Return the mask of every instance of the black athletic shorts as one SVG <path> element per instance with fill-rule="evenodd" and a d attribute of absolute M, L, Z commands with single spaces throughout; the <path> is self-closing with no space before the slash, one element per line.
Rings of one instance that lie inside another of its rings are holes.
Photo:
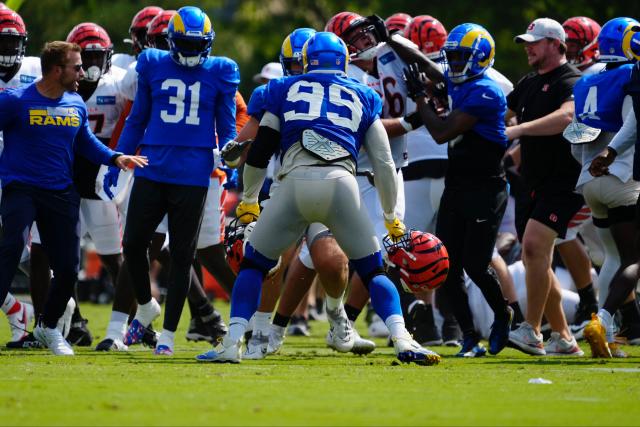
<path fill-rule="evenodd" d="M 516 228 L 519 240 L 522 241 L 527 222 L 532 219 L 542 223 L 556 232 L 559 238 L 566 237 L 567 228 L 571 220 L 574 216 L 582 207 L 585 203 L 584 198 L 579 194 L 571 192 L 565 192 L 554 194 L 544 194 L 532 192 L 528 194 L 524 194 L 516 200 Z"/>

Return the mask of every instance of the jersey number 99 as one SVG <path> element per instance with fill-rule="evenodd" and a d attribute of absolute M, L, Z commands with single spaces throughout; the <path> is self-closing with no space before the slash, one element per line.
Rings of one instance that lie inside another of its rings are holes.
<path fill-rule="evenodd" d="M 362 118 L 362 104 L 355 92 L 343 86 L 336 84 L 332 84 L 326 88 L 318 82 L 312 82 L 301 80 L 292 85 L 287 92 L 287 101 L 292 102 L 304 101 L 308 103 L 309 107 L 307 112 L 299 112 L 295 110 L 286 111 L 284 114 L 285 121 L 298 120 L 314 120 L 322 116 L 322 105 L 326 98 L 329 103 L 335 106 L 348 108 L 351 112 L 350 117 L 341 116 L 339 113 L 326 111 L 326 118 L 334 125 L 347 128 L 353 132 L 357 132 Z M 311 89 L 311 92 L 301 91 L 302 87 Z M 342 97 L 343 93 L 347 94 L 351 99 L 346 99 Z M 325 89 L 328 89 L 328 96 L 325 96 Z"/>

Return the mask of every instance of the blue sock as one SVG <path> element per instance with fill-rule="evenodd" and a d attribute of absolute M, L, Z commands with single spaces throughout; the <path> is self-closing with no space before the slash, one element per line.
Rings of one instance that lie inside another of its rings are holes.
<path fill-rule="evenodd" d="M 249 320 L 259 306 L 263 276 L 259 270 L 251 268 L 247 268 L 241 270 L 236 279 L 232 292 L 230 317 L 240 317 Z"/>
<path fill-rule="evenodd" d="M 369 283 L 369 289 L 372 307 L 379 316 L 385 321 L 390 315 L 398 315 L 402 316 L 402 312 L 399 295 L 396 287 L 386 275 L 379 274 L 373 277 Z"/>

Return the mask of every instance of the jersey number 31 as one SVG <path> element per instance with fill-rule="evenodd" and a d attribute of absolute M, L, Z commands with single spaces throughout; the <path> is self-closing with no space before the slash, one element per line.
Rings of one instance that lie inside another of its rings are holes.
<path fill-rule="evenodd" d="M 169 104 L 175 106 L 175 112 L 171 113 L 166 110 L 161 110 L 160 115 L 162 120 L 167 123 L 178 123 L 185 118 L 185 106 L 188 106 L 188 113 L 184 122 L 189 125 L 199 125 L 200 121 L 198 115 L 201 82 L 197 82 L 187 87 L 183 81 L 176 79 L 167 79 L 162 82 L 161 90 L 176 90 L 176 96 L 169 96 Z M 190 93 L 190 102 L 185 102 L 187 88 Z"/>
<path fill-rule="evenodd" d="M 292 102 L 304 101 L 308 103 L 309 107 L 307 112 L 299 112 L 294 110 L 286 111 L 284 114 L 285 121 L 296 120 L 314 120 L 322 116 L 322 105 L 325 100 L 325 87 L 319 83 L 300 80 L 292 85 L 287 92 L 287 101 Z M 331 84 L 328 88 L 329 93 L 328 102 L 335 106 L 348 108 L 351 112 L 350 117 L 345 117 L 335 112 L 326 111 L 326 115 L 327 119 L 337 126 L 348 128 L 353 132 L 357 132 L 362 118 L 362 104 L 355 92 L 348 88 L 337 84 Z M 311 92 L 299 90 L 304 87 L 312 90 Z M 347 94 L 351 99 L 346 99 L 342 97 L 343 93 Z"/>

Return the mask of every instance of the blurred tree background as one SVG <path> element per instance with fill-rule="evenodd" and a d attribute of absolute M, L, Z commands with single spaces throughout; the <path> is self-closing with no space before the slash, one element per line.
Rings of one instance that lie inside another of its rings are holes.
<path fill-rule="evenodd" d="M 133 0 L 5 0 L 7 6 L 17 9 L 25 21 L 29 34 L 28 55 L 37 55 L 45 41 L 65 38 L 72 27 L 81 22 L 91 21 L 100 24 L 109 32 L 116 52 L 129 52 L 129 47 L 122 40 L 128 36 L 128 29 L 133 15 L 144 6 L 155 5 L 168 9 L 176 9 L 185 5 L 195 5 L 205 10 L 212 20 L 216 36 L 213 48 L 213 54 L 231 57 L 238 62 L 242 76 L 241 92 L 248 98 L 254 85 L 251 78 L 266 62 L 277 61 L 282 39 L 296 27 L 310 27 L 321 30 L 330 17 L 341 11 L 347 10 L 366 15 L 376 13 L 384 18 L 396 12 L 403 12 L 413 15 L 428 14 L 438 18 L 448 30 L 463 22 L 474 22 L 485 26 L 495 38 L 497 51 L 495 67 L 511 79 L 516 80 L 529 70 L 521 47 L 512 41 L 514 36 L 524 32 L 529 22 L 538 17 L 551 17 L 561 22 L 572 16 L 590 16 L 601 24 L 614 17 L 629 16 L 640 20 L 640 2 L 624 0 L 584 0 L 580 1 L 536 0 L 517 2 L 506 0 L 447 1 L 430 3 L 411 0 L 351 0 L 206 0 L 190 2 L 167 0 L 149 1 Z"/>

